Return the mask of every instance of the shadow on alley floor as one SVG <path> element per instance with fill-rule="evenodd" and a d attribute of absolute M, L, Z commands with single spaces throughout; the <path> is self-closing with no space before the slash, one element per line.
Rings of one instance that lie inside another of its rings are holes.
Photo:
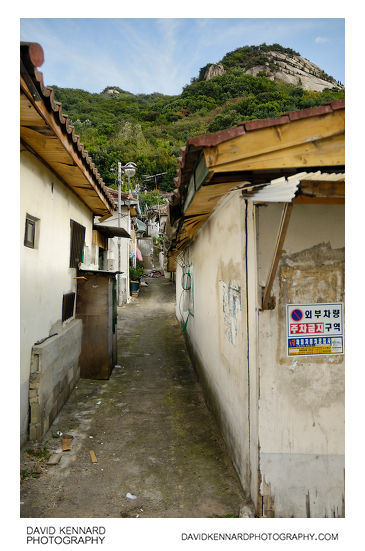
<path fill-rule="evenodd" d="M 130 304 L 118 309 L 118 362 L 121 366 L 114 369 L 108 381 L 81 380 L 47 434 L 37 452 L 38 457 L 27 454 L 31 445 L 25 446 L 22 452 L 21 517 L 105 518 L 112 517 L 184 518 L 226 516 L 237 516 L 244 497 L 236 474 L 232 466 L 214 420 L 206 407 L 200 386 L 187 354 L 180 326 L 175 317 L 174 286 L 168 279 L 148 279 L 149 286 L 141 288 L 139 296 Z M 62 452 L 57 430 L 74 435 L 71 450 Z M 48 453 L 60 454 L 61 460 L 57 465 L 47 465 Z M 98 463 L 91 462 L 90 450 L 94 451 Z"/>

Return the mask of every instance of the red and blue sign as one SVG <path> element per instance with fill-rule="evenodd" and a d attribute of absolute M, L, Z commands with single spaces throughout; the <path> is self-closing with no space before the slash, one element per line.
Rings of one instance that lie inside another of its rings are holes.
<path fill-rule="evenodd" d="M 316 303 L 314 304 L 297 305 L 291 304 L 287 304 L 287 356 L 299 355 L 306 356 L 317 354 L 344 354 L 343 303 Z"/>
<path fill-rule="evenodd" d="M 299 321 L 303 318 L 303 314 L 302 310 L 298 309 L 293 309 L 291 313 L 291 317 L 293 321 Z"/>

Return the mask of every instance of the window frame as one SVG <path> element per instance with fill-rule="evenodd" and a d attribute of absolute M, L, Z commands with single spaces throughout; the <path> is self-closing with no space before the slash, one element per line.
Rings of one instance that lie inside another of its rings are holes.
<path fill-rule="evenodd" d="M 79 264 L 83 262 L 83 252 L 85 243 L 86 227 L 71 219 L 70 220 L 70 253 L 69 268 L 77 268 Z"/>
<path fill-rule="evenodd" d="M 36 240 L 37 222 L 40 220 L 26 212 L 25 223 L 24 242 L 24 246 L 25 246 L 32 249 L 38 248 L 36 246 L 37 241 Z M 33 227 L 33 233 L 32 240 L 28 240 L 28 229 L 29 225 Z"/>
<path fill-rule="evenodd" d="M 71 292 L 63 294 L 62 305 L 62 322 L 64 322 L 74 317 L 75 301 L 76 297 L 76 293 L 74 292 Z"/>

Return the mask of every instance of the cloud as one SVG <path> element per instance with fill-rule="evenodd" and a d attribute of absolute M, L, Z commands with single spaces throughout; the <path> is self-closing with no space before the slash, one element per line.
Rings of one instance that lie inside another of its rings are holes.
<path fill-rule="evenodd" d="M 39 41 L 44 48 L 45 62 L 41 69 L 48 85 L 56 84 L 62 87 L 80 88 L 96 93 L 109 85 L 118 86 L 133 93 L 149 93 L 158 91 L 170 95 L 178 94 L 193 76 L 197 76 L 201 67 L 208 63 L 218 62 L 226 53 L 244 45 L 276 42 L 303 52 L 308 59 L 313 55 L 312 48 L 317 55 L 327 52 L 328 48 L 318 48 L 319 44 L 330 42 L 335 45 L 327 21 L 308 19 L 277 19 L 201 18 L 195 19 L 162 17 L 154 19 L 141 18 L 61 19 L 21 19 L 21 36 L 23 40 Z"/>
<path fill-rule="evenodd" d="M 319 36 L 315 38 L 315 43 L 320 44 L 329 42 L 329 39 L 325 37 L 324 37 Z"/>

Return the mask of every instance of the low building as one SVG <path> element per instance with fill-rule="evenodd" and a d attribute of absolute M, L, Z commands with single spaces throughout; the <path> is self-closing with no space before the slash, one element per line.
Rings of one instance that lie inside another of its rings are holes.
<path fill-rule="evenodd" d="M 148 228 L 148 235 L 152 237 L 157 237 L 165 231 L 166 224 L 168 212 L 168 206 L 165 202 L 165 204 L 156 205 L 148 207 L 146 216 Z"/>
<path fill-rule="evenodd" d="M 344 517 L 344 171 L 344 101 L 337 101 L 315 108 L 287 113 L 278 118 L 246 122 L 234 128 L 190 139 L 182 152 L 175 195 L 171 200 L 167 233 L 170 244 L 167 270 L 176 273 L 176 315 L 183 325 L 189 349 L 209 402 L 217 418 L 243 487 L 260 517 Z"/>
<path fill-rule="evenodd" d="M 108 187 L 108 191 L 113 200 L 114 209 L 112 217 L 106 217 L 95 220 L 95 229 L 104 234 L 106 241 L 106 248 L 102 252 L 102 263 L 103 269 L 121 272 L 117 277 L 117 297 L 118 305 L 122 305 L 130 301 L 130 279 L 129 275 L 130 255 L 133 247 L 133 243 L 131 238 L 133 233 L 133 225 L 132 220 L 136 218 L 137 212 L 138 202 L 134 196 L 130 193 L 121 192 L 121 198 L 120 219 L 118 223 L 118 191 Z"/>
<path fill-rule="evenodd" d="M 94 216 L 102 217 L 113 215 L 113 202 L 92 160 L 74 132 L 62 110 L 61 104 L 55 101 L 52 89 L 44 86 L 42 74 L 36 69 L 43 64 L 43 49 L 37 43 L 21 43 L 20 102 L 20 231 L 23 238 L 20 247 L 20 337 L 20 422 L 21 444 L 28 439 L 39 440 L 46 431 L 66 400 L 79 377 L 79 362 L 82 334 L 82 321 L 75 317 L 78 267 L 98 269 L 98 259 L 93 248 L 93 230 Z"/>

